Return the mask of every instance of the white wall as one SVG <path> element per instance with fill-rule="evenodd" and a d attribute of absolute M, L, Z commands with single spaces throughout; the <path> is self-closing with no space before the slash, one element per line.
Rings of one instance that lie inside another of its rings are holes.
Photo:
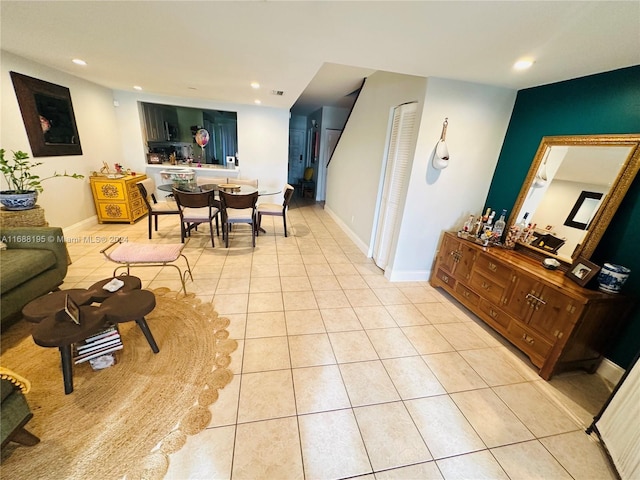
<path fill-rule="evenodd" d="M 53 226 L 67 227 L 92 217 L 96 214 L 88 178 L 91 171 L 98 170 L 104 161 L 111 163 L 120 158 L 120 137 L 113 105 L 112 91 L 74 76 L 46 67 L 6 52 L 1 51 L 1 113 L 0 146 L 9 152 L 14 149 L 32 153 L 9 72 L 13 71 L 69 88 L 73 106 L 83 154 L 74 156 L 39 157 L 34 160 L 44 162 L 35 172 L 44 178 L 56 172 L 78 173 L 85 175 L 85 179 L 79 180 L 64 178 L 54 178 L 43 183 L 44 192 L 39 195 L 38 203 L 45 211 L 46 220 Z"/>
<path fill-rule="evenodd" d="M 516 91 L 512 90 L 438 78 L 429 78 L 409 187 L 396 248 L 384 275 L 393 280 L 425 280 L 429 278 L 435 255 L 443 230 L 453 230 L 461 227 L 470 214 L 478 214 L 484 205 L 516 97 Z M 435 170 L 430 162 L 441 133 L 444 118 L 448 118 L 446 141 L 450 155 L 449 166 L 443 170 Z"/>
<path fill-rule="evenodd" d="M 258 178 L 261 186 L 281 189 L 287 181 L 288 153 L 289 114 L 287 110 L 256 106 L 243 105 L 184 98 L 154 95 L 137 92 L 114 91 L 114 97 L 119 105 L 116 110 L 116 114 L 122 140 L 122 156 L 124 165 L 130 168 L 144 171 L 146 163 L 146 148 L 141 127 L 142 123 L 139 102 L 147 102 L 214 110 L 237 111 L 238 133 L 238 157 L 242 178 Z M 283 199 L 281 195 L 268 199 L 277 203 Z"/>
<path fill-rule="evenodd" d="M 516 91 L 444 79 L 415 77 L 382 72 L 378 72 L 368 78 L 346 125 L 328 171 L 326 209 L 348 232 L 363 250 L 370 250 L 381 186 L 381 174 L 386 149 L 391 113 L 395 106 L 412 101 L 418 102 L 421 113 L 417 142 L 400 227 L 394 240 L 390 260 L 384 275 L 393 280 L 424 280 L 428 279 L 442 231 L 459 228 L 470 213 L 477 214 L 484 204 L 516 97 Z M 446 116 L 449 120 L 447 138 L 451 159 L 449 167 L 441 171 L 434 170 L 430 162 Z"/>
<path fill-rule="evenodd" d="M 346 121 L 349 115 L 349 110 L 344 108 L 332 107 L 324 107 L 321 109 L 320 134 L 320 140 L 319 159 L 317 167 L 316 201 L 320 201 L 325 200 L 325 186 L 327 171 L 327 162 L 329 161 L 328 150 L 327 130 L 343 130 Z"/>
<path fill-rule="evenodd" d="M 391 113 L 394 107 L 400 104 L 415 101 L 422 103 L 424 97 L 427 79 L 420 77 L 402 75 L 385 72 L 378 72 L 368 77 L 348 120 L 327 171 L 327 181 L 325 209 L 347 230 L 350 235 L 361 247 L 370 245 L 379 189 L 382 164 L 385 153 Z"/>

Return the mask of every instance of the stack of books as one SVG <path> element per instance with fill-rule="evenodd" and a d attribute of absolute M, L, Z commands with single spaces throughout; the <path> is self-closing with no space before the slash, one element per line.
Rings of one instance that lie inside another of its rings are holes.
<path fill-rule="evenodd" d="M 114 352 L 123 348 L 120 334 L 116 326 L 111 326 L 89 337 L 82 343 L 76 345 L 74 363 L 77 364 L 96 359 L 100 357 L 108 355 L 112 357 Z M 109 366 L 116 361 L 112 361 Z M 91 362 L 93 367 L 94 362 Z"/>

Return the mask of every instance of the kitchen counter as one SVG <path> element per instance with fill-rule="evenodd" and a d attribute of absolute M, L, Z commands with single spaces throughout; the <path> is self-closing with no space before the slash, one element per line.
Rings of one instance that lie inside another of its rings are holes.
<path fill-rule="evenodd" d="M 158 174 L 164 170 L 170 170 L 191 169 L 196 172 L 196 176 L 213 177 L 219 177 L 238 178 L 240 174 L 240 167 L 228 168 L 222 165 L 205 164 L 198 168 L 196 164 L 189 165 L 185 164 L 172 165 L 168 163 L 166 164 L 148 164 L 146 169 L 147 175 L 153 175 Z M 163 183 L 157 181 L 156 179 L 156 183 Z"/>
<path fill-rule="evenodd" d="M 182 169 L 189 168 L 195 170 L 196 172 L 199 170 L 220 170 L 229 173 L 231 177 L 235 173 L 239 172 L 241 168 L 235 166 L 231 168 L 223 165 L 215 164 L 204 164 L 200 167 L 197 166 L 197 163 L 193 163 L 189 165 L 185 163 L 183 164 L 172 165 L 169 163 L 164 163 L 162 164 L 147 164 L 147 168 L 150 169 L 166 170 L 173 169 Z"/>

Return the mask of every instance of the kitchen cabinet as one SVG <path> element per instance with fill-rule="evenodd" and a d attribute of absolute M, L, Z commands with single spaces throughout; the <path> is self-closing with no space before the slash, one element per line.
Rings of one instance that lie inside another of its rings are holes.
<path fill-rule="evenodd" d="M 441 287 L 530 358 L 542 378 L 549 379 L 556 372 L 577 368 L 584 368 L 592 372 L 597 368 L 606 349 L 622 326 L 633 304 L 630 298 L 583 288 L 568 279 L 562 272 L 546 270 L 535 260 L 517 252 L 495 247 L 485 247 L 445 231 L 437 256 L 430 282 L 435 287 Z"/>
<path fill-rule="evenodd" d="M 146 141 L 176 141 L 178 137 L 178 115 L 175 107 L 155 104 L 143 103 L 142 106 L 146 137 Z"/>
<path fill-rule="evenodd" d="M 112 222 L 126 222 L 133 223 L 138 219 L 146 214 L 147 210 L 138 188 L 136 184 L 141 181 L 147 178 L 146 175 L 136 175 L 113 179 L 102 176 L 94 176 L 90 177 L 90 182 L 97 215 L 99 223 Z"/>

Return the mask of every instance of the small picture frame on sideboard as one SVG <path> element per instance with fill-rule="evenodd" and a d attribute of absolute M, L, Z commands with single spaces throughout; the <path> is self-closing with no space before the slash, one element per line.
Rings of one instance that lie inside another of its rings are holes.
<path fill-rule="evenodd" d="M 588 284 L 590 280 L 594 278 L 599 271 L 601 267 L 579 256 L 577 260 L 576 260 L 565 274 L 566 276 L 579 285 L 583 287 Z"/>

